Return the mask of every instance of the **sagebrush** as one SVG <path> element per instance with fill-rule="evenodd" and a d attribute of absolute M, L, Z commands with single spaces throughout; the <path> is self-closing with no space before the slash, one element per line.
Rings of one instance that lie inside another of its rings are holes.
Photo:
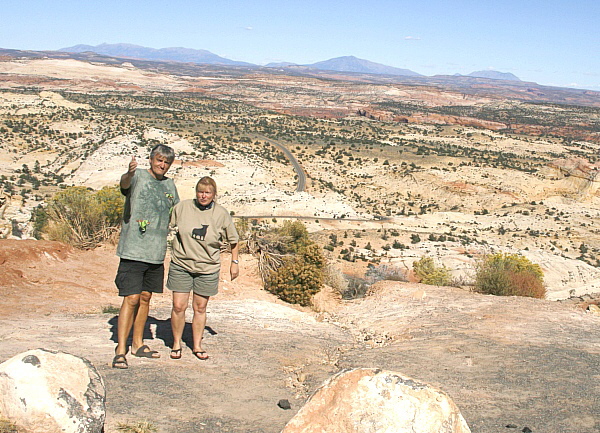
<path fill-rule="evenodd" d="M 154 433 L 158 431 L 157 427 L 151 423 L 146 421 L 138 421 L 140 422 L 128 423 L 119 423 L 116 429 L 120 432 L 127 433 Z"/>
<path fill-rule="evenodd" d="M 518 254 L 497 253 L 484 256 L 476 266 L 475 285 L 475 290 L 481 293 L 504 296 L 521 296 L 539 298 L 545 298 L 546 292 L 543 277 L 543 272 L 540 266 L 531 262 L 528 258 Z"/>
<path fill-rule="evenodd" d="M 124 199 L 117 187 L 105 187 L 97 192 L 84 187 L 77 186 L 68 188 L 57 193 L 51 200 L 46 208 L 47 222 L 41 230 L 49 239 L 59 241 L 84 249 L 93 248 L 110 238 L 117 230 L 120 224 L 123 212 Z"/>

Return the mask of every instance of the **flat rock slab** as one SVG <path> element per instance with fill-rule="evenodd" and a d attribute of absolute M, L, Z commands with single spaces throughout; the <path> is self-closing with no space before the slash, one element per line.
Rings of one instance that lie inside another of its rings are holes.
<path fill-rule="evenodd" d="M 157 360 L 128 356 L 130 368 L 123 371 L 110 368 L 115 345 L 116 315 L 98 313 L 78 315 L 54 314 L 0 319 L 0 362 L 28 349 L 62 350 L 91 360 L 105 380 L 107 395 L 107 433 L 116 432 L 117 423 L 149 420 L 163 433 L 214 432 L 278 433 L 323 382 L 341 369 L 366 367 L 392 370 L 429 384 L 448 394 L 459 408 L 473 433 L 512 433 L 528 427 L 534 432 L 555 433 L 596 433 L 600 428 L 600 318 L 572 304 L 521 298 L 504 298 L 479 295 L 452 288 L 442 288 L 383 281 L 369 298 L 345 303 L 335 315 L 317 316 L 263 300 L 210 300 L 205 345 L 211 359 L 199 362 L 186 347 L 181 360 L 168 359 L 171 341 L 169 302 L 154 300 L 145 341 L 163 356 Z M 277 405 L 284 398 L 292 404 L 287 411 Z M 189 322 L 184 334 L 187 342 L 192 338 Z"/>
<path fill-rule="evenodd" d="M 152 349 L 160 351 L 161 359 L 138 358 L 128 354 L 129 367 L 126 371 L 110 368 L 116 337 L 116 316 L 109 314 L 95 314 L 71 316 L 45 316 L 24 321 L 0 321 L 0 362 L 30 348 L 43 347 L 50 350 L 61 350 L 86 358 L 92 362 L 106 381 L 106 433 L 116 432 L 118 422 L 151 421 L 161 432 L 188 433 L 201 431 L 214 432 L 278 432 L 304 403 L 310 385 L 315 387 L 338 370 L 329 360 L 328 354 L 333 348 L 354 343 L 350 334 L 331 324 L 318 322 L 313 315 L 265 301 L 246 300 L 242 301 L 212 301 L 209 305 L 204 347 L 210 355 L 210 360 L 200 361 L 194 357 L 189 346 L 184 348 L 181 360 L 169 359 L 171 342 L 170 308 L 162 307 L 152 310 L 145 341 Z M 191 307 L 183 339 L 191 345 Z M 277 405 L 282 398 L 291 402 L 291 410 L 284 410 Z"/>
<path fill-rule="evenodd" d="M 344 368 L 373 367 L 398 371 L 435 386 L 448 393 L 460 409 L 473 433 L 515 432 L 506 425 L 517 426 L 519 431 L 526 427 L 535 432 L 600 432 L 600 318 L 572 304 L 517 297 L 500 297 L 471 293 L 455 288 L 413 285 L 406 283 L 380 282 L 372 295 L 360 301 L 354 301 L 339 311 L 335 319 L 370 346 L 369 350 L 352 349 L 341 355 L 339 365 Z"/>

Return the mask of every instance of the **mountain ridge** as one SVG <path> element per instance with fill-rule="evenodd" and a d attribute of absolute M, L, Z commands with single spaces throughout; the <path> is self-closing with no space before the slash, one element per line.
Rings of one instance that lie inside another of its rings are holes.
<path fill-rule="evenodd" d="M 157 61 L 171 61 L 187 63 L 239 66 L 261 66 L 252 63 L 233 60 L 222 57 L 207 50 L 178 47 L 171 47 L 158 49 L 127 43 L 112 44 L 104 43 L 96 46 L 82 44 L 61 48 L 57 52 L 76 53 L 92 52 L 103 55 Z M 299 64 L 292 62 L 284 62 L 270 63 L 263 66 L 270 68 L 291 68 L 302 67 L 327 71 L 380 75 L 415 77 L 427 77 L 427 76 L 408 69 L 394 67 L 349 55 L 334 58 L 309 64 Z M 466 75 L 456 74 L 460 76 L 517 81 L 522 81 L 513 74 L 490 70 L 488 71 L 476 71 Z"/>
<path fill-rule="evenodd" d="M 75 53 L 92 52 L 99 54 L 148 60 L 167 61 L 174 61 L 186 63 L 200 63 L 217 64 L 237 66 L 252 66 L 253 64 L 245 62 L 236 61 L 225 58 L 206 50 L 200 50 L 181 47 L 172 47 L 157 49 L 131 44 L 122 43 L 116 44 L 108 44 L 104 43 L 99 45 L 95 46 L 81 44 L 69 47 L 59 49 L 60 52 L 71 52 Z"/>
<path fill-rule="evenodd" d="M 423 75 L 407 69 L 393 67 L 363 59 L 360 59 L 354 56 L 342 56 L 323 61 L 317 62 L 312 64 L 304 65 L 305 66 L 323 70 L 337 71 L 342 72 L 347 72 L 366 73 L 382 75 L 421 76 Z"/>

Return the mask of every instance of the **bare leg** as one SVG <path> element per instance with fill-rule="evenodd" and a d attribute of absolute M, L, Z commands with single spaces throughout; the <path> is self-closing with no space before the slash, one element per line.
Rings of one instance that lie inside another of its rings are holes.
<path fill-rule="evenodd" d="M 118 341 L 115 353 L 125 355 L 127 352 L 127 340 L 129 336 L 140 301 L 140 295 L 130 295 L 128 296 L 124 296 L 118 318 L 118 324 L 117 335 Z"/>
<path fill-rule="evenodd" d="M 171 315 L 171 324 L 173 336 L 173 344 L 172 349 L 174 350 L 181 349 L 182 345 L 182 337 L 185 326 L 185 313 L 188 305 L 189 297 L 189 293 L 173 292 L 173 303 Z"/>
<path fill-rule="evenodd" d="M 202 342 L 203 334 L 206 323 L 206 309 L 209 298 L 208 296 L 204 296 L 198 295 L 194 293 L 193 298 L 192 304 L 194 312 L 192 325 L 193 337 L 193 352 L 201 352 L 202 348 L 201 344 Z"/>
<path fill-rule="evenodd" d="M 149 306 L 152 295 L 152 292 L 142 291 L 139 298 L 139 302 L 135 316 L 133 324 L 132 352 L 137 351 L 143 344 L 143 336 L 146 323 L 149 313 Z"/>

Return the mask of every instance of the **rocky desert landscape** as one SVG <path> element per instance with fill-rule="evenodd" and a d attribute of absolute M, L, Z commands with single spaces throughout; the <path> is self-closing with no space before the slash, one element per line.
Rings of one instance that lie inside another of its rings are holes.
<path fill-rule="evenodd" d="M 600 95 L 524 84 L 507 86 L 488 80 L 449 84 L 439 80 L 421 83 L 366 76 L 183 65 L 96 57 L 88 58 L 5 52 L 0 60 L 0 207 L 0 238 L 2 337 L 0 361 L 34 347 L 72 352 L 93 361 L 107 382 L 107 432 L 116 430 L 119 423 L 147 419 L 164 432 L 278 432 L 326 377 L 344 368 L 375 367 L 398 371 L 444 390 L 454 399 L 473 432 L 501 432 L 527 428 L 537 432 L 598 432 L 599 316 L 586 311 L 600 293 L 600 203 L 597 189 Z M 255 256 L 242 256 L 242 277 L 230 283 L 224 275 L 220 293 L 210 304 L 207 344 L 214 356 L 201 366 L 188 354 L 178 363 L 168 358 L 170 301 L 167 293 L 154 300 L 147 342 L 163 352 L 160 360 L 131 359 L 127 372 L 110 369 L 118 302 L 113 281 L 117 260 L 112 243 L 85 252 L 44 237 L 39 214 L 58 192 L 75 185 L 95 190 L 115 185 L 133 155 L 143 164 L 151 145 L 160 142 L 174 146 L 178 157 L 170 172 L 182 198 L 191 198 L 197 177 L 211 174 L 219 184 L 219 202 L 257 233 L 288 220 L 301 220 L 339 274 L 368 283 L 367 296 L 327 296 L 314 308 L 291 306 L 263 290 Z M 519 253 L 543 269 L 547 299 L 485 296 L 470 291 L 477 259 L 489 252 Z M 413 279 L 413 262 L 429 256 L 452 272 L 453 287 L 426 286 Z M 378 268 L 394 269 L 407 276 L 407 282 L 372 280 Z M 276 405 L 280 398 L 292 401 L 292 410 L 283 410 Z M 303 169 L 301 174 L 281 148 L 285 148 Z M 299 181 L 305 174 L 306 186 L 298 190 Z"/>

